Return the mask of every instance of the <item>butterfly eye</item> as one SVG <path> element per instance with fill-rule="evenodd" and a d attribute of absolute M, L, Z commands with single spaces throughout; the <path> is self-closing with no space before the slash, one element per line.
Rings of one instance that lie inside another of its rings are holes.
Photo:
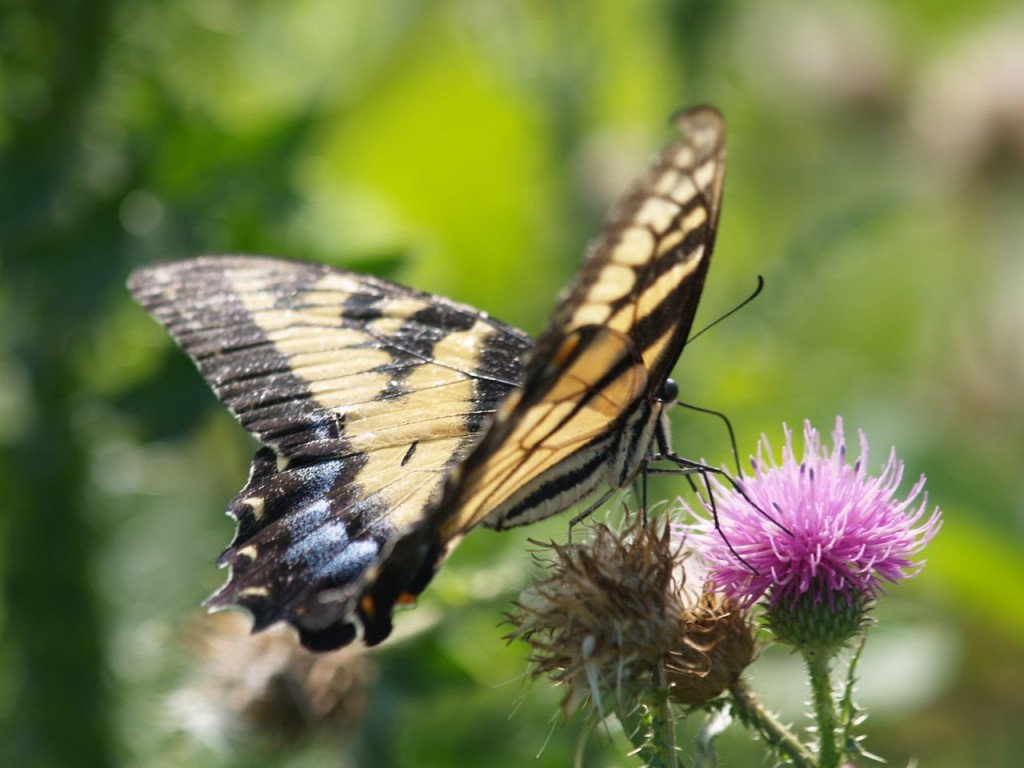
<path fill-rule="evenodd" d="M 672 378 L 667 378 L 662 387 L 658 399 L 661 403 L 670 404 L 674 403 L 678 398 L 679 391 L 677 383 Z"/>

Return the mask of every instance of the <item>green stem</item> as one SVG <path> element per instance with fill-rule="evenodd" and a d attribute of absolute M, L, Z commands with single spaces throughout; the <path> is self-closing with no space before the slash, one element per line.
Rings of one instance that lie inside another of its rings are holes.
<path fill-rule="evenodd" d="M 838 710 L 841 734 L 839 738 L 842 745 L 843 754 L 847 755 L 856 750 L 858 743 L 854 732 L 856 728 L 863 720 L 857 707 L 853 700 L 854 689 L 856 681 L 856 669 L 866 643 L 866 634 L 862 634 L 849 663 L 844 689 L 838 703 Z"/>
<path fill-rule="evenodd" d="M 816 768 L 816 762 L 812 753 L 798 740 L 796 736 L 769 711 L 765 708 L 749 690 L 745 681 L 741 678 L 729 688 L 734 715 L 743 724 L 753 728 L 764 738 L 766 743 L 778 750 L 780 754 L 788 758 L 795 768 Z"/>
<path fill-rule="evenodd" d="M 652 703 L 653 728 L 653 736 L 652 740 L 661 750 L 664 756 L 666 768 L 684 768 L 681 764 L 676 742 L 675 717 L 667 696 L 668 687 L 663 666 L 659 666 L 658 673 L 658 688 L 655 694 L 658 700 Z"/>
<path fill-rule="evenodd" d="M 669 702 L 663 669 L 659 673 L 658 685 L 646 693 L 634 704 L 631 712 L 627 712 L 621 704 L 616 710 L 616 715 L 623 725 L 627 737 L 636 748 L 634 753 L 642 759 L 647 768 L 686 768 L 678 752 L 676 741 L 676 717 Z"/>
<path fill-rule="evenodd" d="M 829 669 L 831 657 L 825 653 L 808 649 L 801 652 L 808 668 L 812 692 L 812 700 L 816 719 L 819 742 L 818 756 L 819 768 L 837 768 L 840 756 L 836 739 L 836 717 L 831 679 Z"/>

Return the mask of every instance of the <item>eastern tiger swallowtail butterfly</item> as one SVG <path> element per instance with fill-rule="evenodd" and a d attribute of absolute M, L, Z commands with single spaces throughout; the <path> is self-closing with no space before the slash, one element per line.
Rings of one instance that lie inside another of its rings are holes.
<path fill-rule="evenodd" d="M 652 167 L 616 205 L 604 232 L 589 248 L 584 264 L 559 301 L 548 326 L 537 341 L 479 310 L 376 278 L 312 264 L 253 256 L 202 257 L 140 268 L 128 280 L 133 295 L 170 332 L 223 402 L 263 445 L 253 459 L 248 485 L 228 504 L 238 530 L 218 564 L 231 566 L 227 583 L 207 601 L 212 608 L 242 606 L 253 615 L 254 632 L 281 621 L 295 625 L 305 646 L 321 651 L 351 643 L 361 626 L 366 644 L 377 644 L 391 633 L 393 606 L 413 602 L 463 535 L 479 524 L 500 530 L 557 514 L 600 490 L 627 486 L 646 462 L 668 451 L 663 411 L 672 396 L 669 375 L 688 337 L 709 265 L 720 207 L 725 159 L 723 118 L 711 107 L 682 111 L 674 121 L 685 137 L 663 151 Z"/>

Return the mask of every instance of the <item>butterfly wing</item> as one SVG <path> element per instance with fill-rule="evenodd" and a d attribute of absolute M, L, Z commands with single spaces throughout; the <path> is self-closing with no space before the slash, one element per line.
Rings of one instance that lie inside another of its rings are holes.
<path fill-rule="evenodd" d="M 139 302 L 165 326 L 224 403 L 265 446 L 255 455 L 248 483 L 227 508 L 237 522 L 236 537 L 218 561 L 232 569 L 227 583 L 208 601 L 212 607 L 243 606 L 252 613 L 257 630 L 280 620 L 294 623 L 308 647 L 331 648 L 352 641 L 356 631 L 350 620 L 364 575 L 390 549 L 394 540 L 419 522 L 450 468 L 463 460 L 503 399 L 522 377 L 522 357 L 532 342 L 526 335 L 471 308 L 378 279 L 312 264 L 244 256 L 206 257 L 143 268 L 133 273 L 128 285 Z"/>
<path fill-rule="evenodd" d="M 584 265 L 558 305 L 549 326 L 528 357 L 522 385 L 503 401 L 494 422 L 466 459 L 449 473 L 441 500 L 373 572 L 360 608 L 368 642 L 377 642 L 389 632 L 391 604 L 410 600 L 426 586 L 438 564 L 467 531 L 483 522 L 497 529 L 527 523 L 562 511 L 603 485 L 615 488 L 626 486 L 649 456 L 662 413 L 664 386 L 691 330 L 713 248 L 723 187 L 725 155 L 723 119 L 716 109 L 703 107 L 680 113 L 675 121 L 685 137 L 664 151 L 646 175 L 620 200 L 603 235 L 591 246 Z"/>

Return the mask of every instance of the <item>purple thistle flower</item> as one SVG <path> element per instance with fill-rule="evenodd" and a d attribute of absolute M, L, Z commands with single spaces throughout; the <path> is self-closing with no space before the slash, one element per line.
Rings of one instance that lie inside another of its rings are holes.
<path fill-rule="evenodd" d="M 715 520 L 704 519 L 692 529 L 690 541 L 708 564 L 710 578 L 730 597 L 749 605 L 768 593 L 770 606 L 780 603 L 792 606 L 802 598 L 834 605 L 836 596 L 845 596 L 847 602 L 877 598 L 883 581 L 894 583 L 917 573 L 924 563 L 913 559 L 942 527 L 937 506 L 927 518 L 927 494 L 922 494 L 925 479 L 922 475 L 902 502 L 896 496 L 905 467 L 892 450 L 880 476 L 874 478 L 867 473 L 868 446 L 865 435 L 860 431 L 860 457 L 851 465 L 847 463 L 842 419 L 837 416 L 831 455 L 823 449 L 818 431 L 805 421 L 803 461 L 796 461 L 792 431 L 785 427 L 786 439 L 781 465 L 776 463 L 766 436 L 759 443 L 756 460 L 751 456 L 753 474 L 740 478 L 746 497 L 712 476 L 711 483 L 721 534 L 715 530 Z"/>

